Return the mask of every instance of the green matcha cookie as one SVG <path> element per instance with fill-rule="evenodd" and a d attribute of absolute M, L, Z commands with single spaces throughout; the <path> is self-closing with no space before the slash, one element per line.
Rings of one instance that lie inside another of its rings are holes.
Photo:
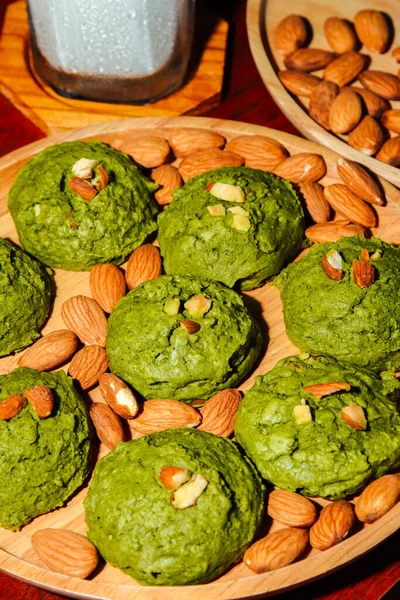
<path fill-rule="evenodd" d="M 280 271 L 299 250 L 303 241 L 304 217 L 300 202 L 290 183 L 265 172 L 244 167 L 227 167 L 207 172 L 191 179 L 181 189 L 174 191 L 174 200 L 167 210 L 159 216 L 159 242 L 166 272 L 173 275 L 190 275 L 201 278 L 208 278 L 219 281 L 232 288 L 238 282 L 242 290 L 249 290 L 259 286 L 268 278 Z"/>
<path fill-rule="evenodd" d="M 39 420 L 30 404 L 24 407 L 20 413 L 7 421 L 0 420 L 0 526 L 13 530 L 18 530 L 36 517 L 63 505 L 67 500 L 85 480 L 89 472 L 90 435 L 88 411 L 84 403 L 75 390 L 71 380 L 62 370 L 55 373 L 44 373 L 28 368 L 21 368 L 0 377 L 0 403 L 9 396 L 17 393 L 24 394 L 25 390 L 36 385 L 48 386 L 53 391 L 55 406 L 52 415 L 45 419 Z"/>
<path fill-rule="evenodd" d="M 53 288 L 51 271 L 5 239 L 0 238 L 0 356 L 4 356 L 22 349 L 30 344 L 39 337 L 40 330 L 50 310 Z"/>
<path fill-rule="evenodd" d="M 261 335 L 259 327 L 248 311 L 239 295 L 218 283 L 207 280 L 200 281 L 189 277 L 174 277 L 166 275 L 145 283 L 133 290 L 116 305 L 108 321 L 107 342 L 106 348 L 111 371 L 129 383 L 145 398 L 173 398 L 186 401 L 197 398 L 206 400 L 217 391 L 237 385 L 251 369 L 260 351 Z"/>
<path fill-rule="evenodd" d="M 246 393 L 236 416 L 235 435 L 237 441 L 253 461 L 264 478 L 281 488 L 311 496 L 318 496 L 334 499 L 343 498 L 361 490 L 369 481 L 400 467 L 400 419 L 395 401 L 400 398 L 400 384 L 392 374 L 377 375 L 369 371 L 338 363 L 335 359 L 327 357 L 301 359 L 295 356 L 281 360 L 268 374 L 257 378 L 254 386 Z M 347 384 L 348 392 L 344 389 L 319 398 L 317 390 L 305 390 L 309 385 L 338 382 Z M 348 424 L 349 417 L 361 428 L 357 429 Z"/>
<path fill-rule="evenodd" d="M 340 360 L 378 370 L 400 368 L 400 249 L 373 238 L 368 240 L 357 236 L 352 238 L 343 238 L 335 243 L 317 244 L 299 261 L 288 266 L 274 282 L 281 290 L 284 317 L 287 334 L 293 343 L 302 350 L 314 354 L 328 354 Z M 354 281 L 352 261 L 360 261 L 360 254 L 363 249 L 368 250 L 375 280 L 368 287 L 360 288 Z M 343 279 L 334 281 L 323 271 L 322 264 L 325 255 L 332 256 L 335 249 L 340 255 Z"/>
<path fill-rule="evenodd" d="M 43 150 L 21 170 L 10 191 L 8 204 L 23 248 L 49 266 L 71 270 L 88 270 L 96 264 L 111 262 L 119 264 L 156 229 L 155 216 L 158 210 L 149 193 L 158 187 L 145 177 L 128 156 L 99 142 L 88 143 L 77 141 L 61 143 Z M 71 189 L 69 181 L 78 175 L 89 178 L 82 183 L 93 184 L 94 197 L 87 201 Z M 108 177 L 106 185 L 100 181 L 102 168 Z"/>
<path fill-rule="evenodd" d="M 84 503 L 89 537 L 107 562 L 117 567 L 144 585 L 180 585 L 206 583 L 223 573 L 230 565 L 239 561 L 255 536 L 263 515 L 263 485 L 255 469 L 230 440 L 208 433 L 185 428 L 168 430 L 146 436 L 141 439 L 121 444 L 97 464 L 94 477 Z M 188 477 L 192 476 L 203 481 L 195 504 L 181 509 L 175 508 L 187 494 L 188 489 L 179 488 L 175 493 L 165 488 L 160 479 L 160 471 L 169 465 L 189 470 Z"/>

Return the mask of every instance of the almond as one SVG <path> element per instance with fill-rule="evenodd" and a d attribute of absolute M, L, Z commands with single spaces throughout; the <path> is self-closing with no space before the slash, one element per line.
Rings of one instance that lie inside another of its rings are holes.
<path fill-rule="evenodd" d="M 99 191 L 104 190 L 108 183 L 108 175 L 104 168 L 100 165 L 98 167 L 98 176 L 92 181 L 92 185 L 98 189 Z"/>
<path fill-rule="evenodd" d="M 200 474 L 194 474 L 190 480 L 182 485 L 171 495 L 170 502 L 174 509 L 183 510 L 192 506 L 196 505 L 198 499 L 201 495 L 208 485 L 208 481 Z"/>
<path fill-rule="evenodd" d="M 391 131 L 400 134 L 400 109 L 393 109 L 392 110 L 388 110 L 383 113 L 381 119 L 384 126 Z"/>
<path fill-rule="evenodd" d="M 162 187 L 155 194 L 155 198 L 158 204 L 162 206 L 170 204 L 173 199 L 173 191 L 181 187 L 182 185 L 182 178 L 178 170 L 171 165 L 162 165 L 152 170 L 151 178 Z"/>
<path fill-rule="evenodd" d="M 369 262 L 370 260 L 370 258 L 369 253 L 367 249 L 362 249 L 360 253 L 360 260 L 362 261 Z"/>
<path fill-rule="evenodd" d="M 350 90 L 357 93 L 362 99 L 365 105 L 367 111 L 369 115 L 378 119 L 379 119 L 386 110 L 390 109 L 390 105 L 388 101 L 380 96 L 371 91 L 364 88 L 356 87 L 346 87 L 342 90 Z"/>
<path fill-rule="evenodd" d="M 253 571 L 257 573 L 262 573 L 281 568 L 290 564 L 300 557 L 306 549 L 308 542 L 308 530 L 300 528 L 285 528 L 269 534 L 265 537 L 252 544 L 245 553 L 243 560 L 246 565 Z"/>
<path fill-rule="evenodd" d="M 84 344 L 89 344 L 105 346 L 106 340 L 106 336 L 107 320 L 104 312 L 97 302 L 91 298 L 82 295 L 78 295 L 71 298 L 64 302 L 61 308 L 62 317 L 67 327 L 75 333 Z"/>
<path fill-rule="evenodd" d="M 337 134 L 342 134 L 347 133 L 353 129 L 361 120 L 363 111 L 361 98 L 356 93 L 349 91 L 343 91 L 336 97 L 331 106 L 329 114 L 329 118 L 330 130 Z"/>
<path fill-rule="evenodd" d="M 177 489 L 189 480 L 191 476 L 189 471 L 185 468 L 173 466 L 166 466 L 161 469 L 159 476 L 160 481 L 165 488 L 169 490 L 173 491 Z"/>
<path fill-rule="evenodd" d="M 219 199 L 230 202 L 241 203 L 245 202 L 245 195 L 243 189 L 239 186 L 227 183 L 217 182 L 211 182 L 206 186 L 206 190 L 213 196 Z"/>
<path fill-rule="evenodd" d="M 284 18 L 276 27 L 273 38 L 275 47 L 278 52 L 286 56 L 296 50 L 305 46 L 307 42 L 309 25 L 306 20 L 301 16 L 292 14 Z"/>
<path fill-rule="evenodd" d="M 376 156 L 377 159 L 385 163 L 395 167 L 400 167 L 400 136 L 396 136 L 387 140 L 382 146 L 380 150 Z"/>
<path fill-rule="evenodd" d="M 114 307 L 117 303 L 126 293 L 126 284 L 123 271 L 113 264 L 98 264 L 90 271 L 90 288 L 93 297 L 105 312 L 111 313 Z"/>
<path fill-rule="evenodd" d="M 396 46 L 392 51 L 392 55 L 397 62 L 400 62 L 400 46 Z"/>
<path fill-rule="evenodd" d="M 314 89 L 310 97 L 309 109 L 309 113 L 311 117 L 326 129 L 330 128 L 329 116 L 331 107 L 335 99 L 339 93 L 339 89 L 337 85 L 331 82 L 325 81 L 321 81 Z"/>
<path fill-rule="evenodd" d="M 362 492 L 356 503 L 355 511 L 358 518 L 361 522 L 371 523 L 380 518 L 396 505 L 400 498 L 400 474 L 393 474 L 383 476 L 369 484 Z"/>
<path fill-rule="evenodd" d="M 356 49 L 358 45 L 358 40 L 354 30 L 353 24 L 348 20 L 336 17 L 332 17 L 327 19 L 324 25 L 324 31 L 326 39 L 334 52 L 338 54 L 343 54 Z"/>
<path fill-rule="evenodd" d="M 16 393 L 0 401 L 0 420 L 8 420 L 16 416 L 27 404 L 26 398 L 20 394 Z"/>
<path fill-rule="evenodd" d="M 371 116 L 367 115 L 362 120 L 352 132 L 350 133 L 347 142 L 353 147 L 359 150 L 369 156 L 375 155 L 381 147 L 384 141 L 384 133 L 379 123 Z"/>
<path fill-rule="evenodd" d="M 307 181 L 300 184 L 300 191 L 302 194 L 308 211 L 313 220 L 317 223 L 323 223 L 329 221 L 331 214 L 331 208 L 324 195 L 323 186 L 315 182 Z"/>
<path fill-rule="evenodd" d="M 72 173 L 77 177 L 83 179 L 89 179 L 92 177 L 93 169 L 98 163 L 98 160 L 94 159 L 89 159 L 82 157 L 72 166 Z"/>
<path fill-rule="evenodd" d="M 33 534 L 31 539 L 32 545 L 37 554 L 43 563 L 51 570 L 71 577 L 86 578 L 96 569 L 98 562 L 98 554 L 96 549 L 92 542 L 85 537 L 72 531 L 64 529 L 44 529 Z"/>
<path fill-rule="evenodd" d="M 279 489 L 275 489 L 268 495 L 268 515 L 273 519 L 290 527 L 310 527 L 317 519 L 317 513 L 316 506 L 308 499 L 296 493 Z"/>
<path fill-rule="evenodd" d="M 312 547 L 321 550 L 325 550 L 341 542 L 348 534 L 353 526 L 355 521 L 354 506 L 345 500 L 334 501 L 324 507 L 321 512 L 318 521 L 312 527 L 310 531 L 310 543 Z"/>
<path fill-rule="evenodd" d="M 294 69 L 307 72 L 316 71 L 325 68 L 331 61 L 335 59 L 335 54 L 326 50 L 314 48 L 301 48 L 293 52 L 285 58 L 284 62 L 286 69 Z"/>
<path fill-rule="evenodd" d="M 238 137 L 227 143 L 226 148 L 229 151 L 243 158 L 247 167 L 272 172 L 289 154 L 285 147 L 278 142 L 268 137 L 259 135 L 244 135 Z"/>
<path fill-rule="evenodd" d="M 359 79 L 364 87 L 372 91 L 382 97 L 388 100 L 400 100 L 400 81 L 398 77 L 394 75 L 385 72 L 373 70 L 369 70 L 361 73 L 360 72 Z"/>
<path fill-rule="evenodd" d="M 354 281 L 359 288 L 369 287 L 374 281 L 375 277 L 375 269 L 374 265 L 368 262 L 363 261 L 359 261 L 353 260 L 352 266 Z"/>
<path fill-rule="evenodd" d="M 54 408 L 54 398 L 52 390 L 49 387 L 41 385 L 37 385 L 27 389 L 24 393 L 25 397 L 26 397 L 34 410 L 36 414 L 39 419 L 44 419 L 50 416 Z"/>
<path fill-rule="evenodd" d="M 195 152 L 186 156 L 179 166 L 179 171 L 182 177 L 185 182 L 189 179 L 195 176 L 210 170 L 227 166 L 239 166 L 243 165 L 243 159 L 235 154 L 227 151 L 223 151 L 216 149 L 212 149 Z"/>
<path fill-rule="evenodd" d="M 78 344 L 78 339 L 74 332 L 67 330 L 58 330 L 50 333 L 40 339 L 21 356 L 18 362 L 18 367 L 27 367 L 42 371 L 46 371 L 51 370 L 66 362 L 76 351 Z"/>
<path fill-rule="evenodd" d="M 173 427 L 197 427 L 200 423 L 202 418 L 200 413 L 192 407 L 176 400 L 168 399 L 155 399 L 144 402 L 142 411 L 136 418 L 129 422 L 132 431 L 141 435 L 145 435 Z"/>
<path fill-rule="evenodd" d="M 221 436 L 228 437 L 233 433 L 236 413 L 239 407 L 241 400 L 241 395 L 239 391 L 235 389 L 226 389 L 216 394 L 211 398 L 199 409 L 203 419 L 198 428 L 199 430 L 206 431 Z"/>
<path fill-rule="evenodd" d="M 85 201 L 89 202 L 97 195 L 97 190 L 87 181 L 78 177 L 68 179 L 68 184 L 70 188 L 73 193 L 78 195 Z"/>
<path fill-rule="evenodd" d="M 171 147 L 176 157 L 186 156 L 195 152 L 204 150 L 205 148 L 210 150 L 223 148 L 225 143 L 225 138 L 217 132 L 203 129 L 181 127 L 175 129 L 169 134 L 168 139 Z"/>
<path fill-rule="evenodd" d="M 343 277 L 343 273 L 342 269 L 335 268 L 329 261 L 326 255 L 324 255 L 321 262 L 321 266 L 327 276 L 331 279 L 336 281 L 340 281 Z"/>
<path fill-rule="evenodd" d="M 331 62 L 324 71 L 323 76 L 325 80 L 335 83 L 340 87 L 346 85 L 357 78 L 361 71 L 366 67 L 367 61 L 367 57 L 357 52 L 349 51 L 339 57 Z"/>
<path fill-rule="evenodd" d="M 105 446 L 111 450 L 115 448 L 118 443 L 124 441 L 124 432 L 119 418 L 108 405 L 98 402 L 94 402 L 90 408 L 90 415 L 94 425 L 98 437 Z"/>
<path fill-rule="evenodd" d="M 126 281 L 129 289 L 133 289 L 135 288 L 144 282 L 158 278 L 161 274 L 162 268 L 160 253 L 157 247 L 151 244 L 144 244 L 135 250 L 130 257 L 126 269 Z"/>
<path fill-rule="evenodd" d="M 125 382 L 114 374 L 104 373 L 100 376 L 99 383 L 100 389 L 102 396 L 105 401 L 112 409 L 118 415 L 125 419 L 131 419 L 135 417 L 139 409 L 137 401 L 135 396 L 131 390 Z"/>
<path fill-rule="evenodd" d="M 181 319 L 180 324 L 187 332 L 187 333 L 191 335 L 197 333 L 201 328 L 200 324 L 195 321 L 191 320 L 182 320 Z"/>
<path fill-rule="evenodd" d="M 324 193 L 327 200 L 335 211 L 344 217 L 352 221 L 354 221 L 366 227 L 374 227 L 376 224 L 376 217 L 374 212 L 370 205 L 366 203 L 353 193 L 344 184 L 332 184 L 324 188 Z"/>
<path fill-rule="evenodd" d="M 68 372 L 72 378 L 77 380 L 84 391 L 97 383 L 100 377 L 108 368 L 108 361 L 105 349 L 103 347 L 95 345 L 90 345 L 83 348 L 74 356 L 69 366 Z"/>
<path fill-rule="evenodd" d="M 278 176 L 288 180 L 294 183 L 298 183 L 308 181 L 316 181 L 322 178 L 326 173 L 326 164 L 323 157 L 321 155 L 313 153 L 299 153 L 287 158 L 279 164 L 274 173 Z"/>
<path fill-rule="evenodd" d="M 339 391 L 349 391 L 351 386 L 345 382 L 331 382 L 325 383 L 315 384 L 303 387 L 303 391 L 310 394 L 319 399 L 325 396 L 330 395 Z"/>
<path fill-rule="evenodd" d="M 340 416 L 346 424 L 356 430 L 365 430 L 367 426 L 367 422 L 363 408 L 355 403 L 351 403 L 350 405 L 344 407 L 340 412 Z"/>
<path fill-rule="evenodd" d="M 338 173 L 345 184 L 354 194 L 366 202 L 371 204 L 382 205 L 385 203 L 385 197 L 382 189 L 362 166 L 355 162 L 344 158 L 338 158 L 337 165 Z"/>
<path fill-rule="evenodd" d="M 152 168 L 157 167 L 164 163 L 170 154 L 170 147 L 167 141 L 161 137 L 149 134 L 145 136 L 133 139 L 130 143 L 124 146 L 123 151 L 129 154 L 137 163 L 146 168 Z"/>
<path fill-rule="evenodd" d="M 298 96 L 302 96 L 309 97 L 317 85 L 321 82 L 321 78 L 311 74 L 295 70 L 278 71 L 278 76 L 283 85 L 292 93 Z"/>
<path fill-rule="evenodd" d="M 351 237 L 355 235 L 359 235 L 365 237 L 365 228 L 358 223 L 352 223 L 347 220 L 338 220 L 326 223 L 322 223 L 314 225 L 306 229 L 305 234 L 308 239 L 314 243 L 319 243 L 334 242 L 338 240 L 342 237 Z"/>
<path fill-rule="evenodd" d="M 354 22 L 357 34 L 361 42 L 370 50 L 374 52 L 382 53 L 386 52 L 389 46 L 391 37 L 389 24 L 387 18 L 382 12 L 375 10 L 361 10 L 355 15 Z"/>

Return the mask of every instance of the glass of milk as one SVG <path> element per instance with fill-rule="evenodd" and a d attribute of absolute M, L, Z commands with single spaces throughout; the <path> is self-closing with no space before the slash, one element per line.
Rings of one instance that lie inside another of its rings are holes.
<path fill-rule="evenodd" d="M 195 0 L 28 0 L 28 8 L 34 65 L 38 75 L 62 96 L 110 102 L 143 104 L 154 101 L 173 92 L 182 84 L 187 69 L 193 37 Z"/>

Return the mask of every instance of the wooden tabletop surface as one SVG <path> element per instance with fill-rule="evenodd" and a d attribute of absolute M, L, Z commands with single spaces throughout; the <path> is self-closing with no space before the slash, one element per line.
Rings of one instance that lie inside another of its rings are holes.
<path fill-rule="evenodd" d="M 226 81 L 223 100 L 219 106 L 206 114 L 212 117 L 242 121 L 266 126 L 296 134 L 295 128 L 290 124 L 271 99 L 258 73 L 250 52 L 247 39 L 246 26 L 245 0 L 210 0 L 210 3 L 231 23 L 230 38 L 226 68 Z M 332 575 L 294 591 L 279 595 L 280 600 L 382 600 L 398 600 L 400 596 L 400 562 L 399 558 L 400 532 L 361 559 Z M 43 137 L 42 133 L 33 125 L 0 94 L 0 156 Z M 61 600 L 61 596 L 45 592 L 0 573 L 0 600 Z M 2 11 L 8 0 L 0 0 L 0 27 Z"/>

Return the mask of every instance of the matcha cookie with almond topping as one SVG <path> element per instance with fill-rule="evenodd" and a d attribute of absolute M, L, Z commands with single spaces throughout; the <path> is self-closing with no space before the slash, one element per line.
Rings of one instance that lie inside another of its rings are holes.
<path fill-rule="evenodd" d="M 304 226 L 304 216 L 300 201 L 291 184 L 287 181 L 266 172 L 244 167 L 226 167 L 204 173 L 190 180 L 181 188 L 174 192 L 174 200 L 167 210 L 159 216 L 159 242 L 166 272 L 173 275 L 188 275 L 216 280 L 230 287 L 238 283 L 243 290 L 249 290 L 259 286 L 267 279 L 281 270 L 299 251 L 303 242 Z"/>
<path fill-rule="evenodd" d="M 261 333 L 258 325 L 246 308 L 241 297 L 235 292 L 218 283 L 208 280 L 199 280 L 189 277 L 165 275 L 140 285 L 119 301 L 109 318 L 106 347 L 110 370 L 130 384 L 146 399 L 159 398 L 172 398 L 185 401 L 193 399 L 208 399 L 217 391 L 238 385 L 253 366 L 261 348 Z"/>
<path fill-rule="evenodd" d="M 111 263 L 119 264 L 155 230 L 157 209 L 150 192 L 157 190 L 157 185 L 147 179 L 128 156 L 102 143 L 77 141 L 61 143 L 43 150 L 20 171 L 10 191 L 8 204 L 23 248 L 49 266 L 70 270 L 89 270 L 98 263 Z"/>

